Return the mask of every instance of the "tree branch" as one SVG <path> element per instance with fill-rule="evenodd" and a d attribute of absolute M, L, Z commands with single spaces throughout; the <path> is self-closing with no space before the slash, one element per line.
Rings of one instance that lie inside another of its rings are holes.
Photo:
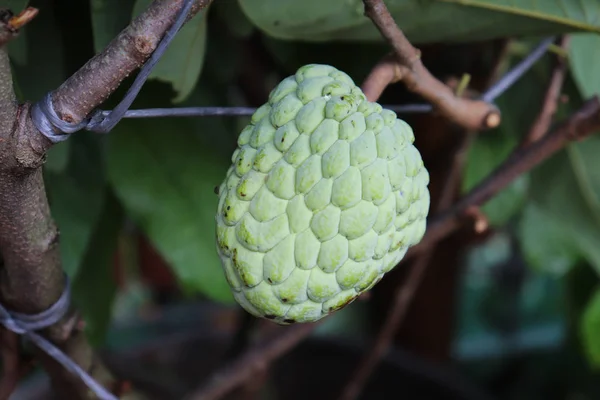
<path fill-rule="evenodd" d="M 3 47 L 0 52 L 0 171 L 0 252 L 4 265 L 0 273 L 0 287 L 3 303 L 9 308 L 22 313 L 38 313 L 47 309 L 60 297 L 65 285 L 58 245 L 58 231 L 51 217 L 45 189 L 41 166 L 50 143 L 35 128 L 29 115 L 30 105 L 17 105 L 13 89 L 8 56 Z M 86 370 L 90 370 L 93 365 L 90 348 L 84 336 L 80 333 L 70 336 L 65 332 L 71 316 L 67 314 L 60 322 L 41 332 Z M 77 377 L 70 374 L 50 356 L 36 349 L 37 354 L 51 378 L 57 391 L 62 398 L 77 399 L 93 398 L 88 389 Z"/>
<path fill-rule="evenodd" d="M 388 85 L 398 82 L 402 77 L 402 72 L 399 65 L 395 60 L 388 56 L 381 60 L 369 73 L 362 85 L 362 89 L 368 101 L 377 101 Z"/>
<path fill-rule="evenodd" d="M 174 22 L 183 5 L 183 0 L 155 0 L 147 9 L 137 17 L 114 39 L 107 46 L 103 51 L 88 61 L 85 65 L 62 84 L 53 94 L 53 105 L 57 114 L 62 120 L 72 123 L 78 123 L 85 119 L 92 110 L 104 102 L 118 87 L 127 76 L 142 65 L 153 52 L 166 32 Z M 197 0 L 188 17 L 188 21 L 200 11 L 208 6 L 213 0 Z"/>
<path fill-rule="evenodd" d="M 500 125 L 500 111 L 493 105 L 483 101 L 457 97 L 449 87 L 434 77 L 422 63 L 419 50 L 413 47 L 396 24 L 382 0 L 363 0 L 365 11 L 365 15 L 371 19 L 384 38 L 388 40 L 395 53 L 398 64 L 399 75 L 407 89 L 419 95 L 432 104 L 435 110 L 452 122 L 469 130 L 477 130 L 490 129 Z"/>

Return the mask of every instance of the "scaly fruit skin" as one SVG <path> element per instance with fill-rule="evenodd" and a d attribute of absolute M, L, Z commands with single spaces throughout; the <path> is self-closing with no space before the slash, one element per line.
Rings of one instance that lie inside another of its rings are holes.
<path fill-rule="evenodd" d="M 296 74 L 285 79 L 270 93 L 268 102 L 259 108 L 239 135 L 238 146 L 232 157 L 232 165 L 219 189 L 219 200 L 216 218 L 217 250 L 236 301 L 248 312 L 283 325 L 302 322 L 314 322 L 354 301 L 360 294 L 370 289 L 403 258 L 409 247 L 418 243 L 424 235 L 430 200 L 428 188 L 429 176 L 418 151 L 413 145 L 414 137 L 411 127 L 392 112 L 368 100 L 347 74 L 327 65 L 309 64 L 298 69 Z"/>

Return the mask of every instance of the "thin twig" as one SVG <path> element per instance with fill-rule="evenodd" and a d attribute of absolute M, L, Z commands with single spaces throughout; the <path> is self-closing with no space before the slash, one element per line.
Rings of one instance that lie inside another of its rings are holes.
<path fill-rule="evenodd" d="M 227 368 L 214 374 L 205 385 L 192 393 L 185 398 L 187 400 L 213 400 L 218 399 L 228 393 L 236 387 L 252 377 L 256 370 L 260 370 L 291 349 L 311 333 L 321 322 L 305 324 L 284 328 L 285 332 L 276 337 L 264 340 L 262 344 L 250 350 Z"/>
<path fill-rule="evenodd" d="M 557 106 L 564 80 L 567 67 L 567 62 L 560 54 L 557 58 L 557 64 L 553 71 L 551 79 L 546 92 L 541 110 L 527 135 L 522 142 L 522 146 L 526 146 L 540 139 L 548 130 L 552 122 L 553 117 L 557 110 Z M 560 47 L 566 50 L 568 46 L 569 40 L 569 36 L 562 36 L 560 43 Z"/>
<path fill-rule="evenodd" d="M 396 24 L 382 0 L 363 0 L 365 8 L 365 15 L 372 20 L 384 38 L 386 38 L 392 47 L 398 60 L 398 66 L 401 79 L 407 89 L 422 97 L 434 106 L 435 110 L 452 122 L 470 130 L 480 130 L 494 128 L 500 124 L 500 111 L 493 105 L 484 101 L 457 97 L 451 89 L 432 75 L 422 63 L 419 50 L 413 47 Z"/>
<path fill-rule="evenodd" d="M 368 101 L 377 101 L 388 85 L 398 82 L 401 78 L 401 73 L 399 65 L 396 60 L 388 56 L 383 59 L 372 69 L 367 77 L 364 81 L 361 87 Z"/>

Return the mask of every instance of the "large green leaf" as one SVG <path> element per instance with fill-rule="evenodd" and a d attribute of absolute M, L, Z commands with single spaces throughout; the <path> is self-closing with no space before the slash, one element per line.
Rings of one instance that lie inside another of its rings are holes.
<path fill-rule="evenodd" d="M 58 143 L 51 147 L 47 153 L 47 157 L 46 161 L 44 165 L 45 170 L 51 171 L 55 173 L 61 173 L 66 169 L 69 159 L 71 144 L 71 140 L 67 140 L 62 142 Z"/>
<path fill-rule="evenodd" d="M 49 91 L 59 86 L 67 76 L 65 70 L 65 51 L 59 25 L 54 16 L 50 0 L 41 0 L 36 5 L 40 11 L 33 21 L 24 28 L 27 32 L 23 38 L 27 49 L 27 60 L 26 64 L 17 63 L 13 70 L 13 76 L 17 83 L 21 97 L 18 100 L 38 101 Z"/>
<path fill-rule="evenodd" d="M 188 293 L 201 292 L 215 300 L 231 301 L 232 297 L 216 252 L 214 219 L 218 200 L 213 189 L 222 182 L 230 162 L 228 157 L 216 156 L 217 152 L 198 136 L 224 136 L 224 133 L 213 129 L 198 129 L 199 124 L 187 119 L 174 120 L 164 119 L 149 120 L 125 120 L 111 133 L 108 160 L 109 179 L 117 195 L 131 218 L 140 226 L 156 248 L 173 268 L 183 287 Z"/>
<path fill-rule="evenodd" d="M 463 41 L 484 40 L 504 36 L 527 35 L 544 35 L 581 30 L 600 31 L 600 3 L 595 0 L 566 1 L 556 0 L 535 1 L 527 0 L 489 0 L 485 1 L 451 0 L 387 0 L 386 4 L 396 21 L 411 41 L 416 43 L 440 41 Z M 315 41 L 342 40 L 381 40 L 381 35 L 364 13 L 362 0 L 238 0 L 242 9 L 254 24 L 269 35 L 283 39 Z"/>
<path fill-rule="evenodd" d="M 595 293 L 591 298 L 586 307 L 582 316 L 581 323 L 582 340 L 586 350 L 586 354 L 591 364 L 595 367 L 600 369 L 600 289 L 597 289 Z"/>
<path fill-rule="evenodd" d="M 565 237 L 565 241 L 571 238 L 572 243 L 591 264 L 595 267 L 596 271 L 600 274 L 600 221 L 597 200 L 589 194 L 590 189 L 581 174 L 581 164 L 585 170 L 598 169 L 598 157 L 583 157 L 572 145 L 545 162 L 533 171 L 531 178 L 531 195 L 534 202 L 554 221 L 560 225 Z M 591 145 L 600 138 L 592 137 L 587 139 L 584 143 Z"/>
<path fill-rule="evenodd" d="M 194 89 L 201 73 L 205 57 L 207 34 L 207 23 L 206 19 L 208 10 L 204 9 L 191 19 L 180 29 L 159 61 L 154 67 L 149 78 L 157 79 L 171 84 L 177 95 L 173 100 L 174 104 L 186 99 Z M 152 0 L 136 0 L 132 16 L 135 17 L 145 10 L 152 2 Z"/>
<path fill-rule="evenodd" d="M 598 73 L 598 65 L 600 65 L 600 35 L 593 33 L 582 33 L 578 34 L 572 34 L 569 47 L 569 59 L 573 77 L 582 96 L 588 98 L 594 95 L 600 95 L 600 73 Z"/>
<path fill-rule="evenodd" d="M 108 43 L 118 35 L 120 31 L 124 29 L 130 21 L 135 0 L 90 0 L 90 5 L 91 17 L 94 40 L 94 47 L 96 52 L 100 52 Z"/>
<path fill-rule="evenodd" d="M 73 299 L 78 308 L 82 312 L 86 325 L 86 332 L 93 345 L 101 345 L 112 318 L 112 309 L 117 289 L 113 271 L 114 256 L 117 249 L 119 235 L 123 220 L 123 213 L 120 205 L 111 192 L 107 191 L 103 198 L 103 206 L 98 223 L 95 228 L 88 247 L 82 261 L 82 267 L 73 282 Z"/>
<path fill-rule="evenodd" d="M 528 203 L 522 214 L 517 231 L 523 255 L 529 266 L 538 271 L 556 276 L 562 276 L 572 268 L 581 258 L 582 254 L 573 238 L 554 216 L 533 203 Z"/>
<path fill-rule="evenodd" d="M 70 140 L 73 152 L 68 164 L 63 172 L 57 173 L 47 169 L 45 176 L 46 186 L 52 213 L 61 234 L 61 244 L 60 249 L 64 271 L 74 278 L 81 267 L 84 255 L 90 243 L 92 234 L 98 221 L 103 205 L 104 194 L 106 190 L 106 186 L 100 149 L 97 138 L 85 134 L 73 136 Z"/>

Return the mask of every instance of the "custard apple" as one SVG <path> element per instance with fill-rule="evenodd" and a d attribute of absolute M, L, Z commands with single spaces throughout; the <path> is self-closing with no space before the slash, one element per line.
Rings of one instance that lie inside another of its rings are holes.
<path fill-rule="evenodd" d="M 268 102 L 257 109 L 250 122 L 240 133 L 231 166 L 218 190 L 219 199 L 216 220 L 217 249 L 226 277 L 236 300 L 248 313 L 283 325 L 316 321 L 347 305 L 373 286 L 403 258 L 409 248 L 421 240 L 425 232 L 430 200 L 428 188 L 429 176 L 419 152 L 413 145 L 414 137 L 411 127 L 394 113 L 367 99 L 361 90 L 347 74 L 329 65 L 311 64 L 299 68 L 295 74 L 284 79 L 270 93 Z"/>

